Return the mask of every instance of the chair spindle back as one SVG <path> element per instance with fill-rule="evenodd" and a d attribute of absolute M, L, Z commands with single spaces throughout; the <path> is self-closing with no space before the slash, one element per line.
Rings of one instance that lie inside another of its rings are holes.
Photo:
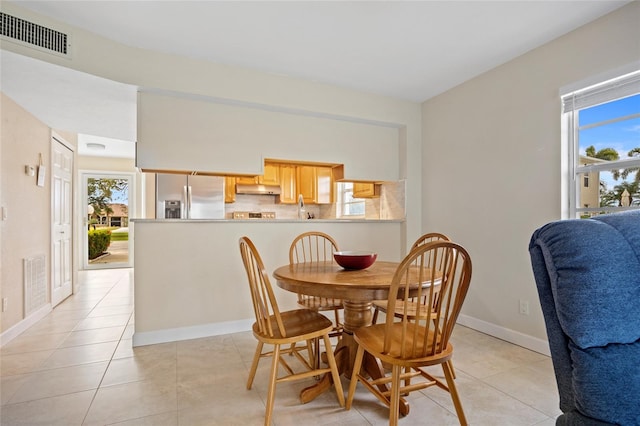
<path fill-rule="evenodd" d="M 336 241 L 330 235 L 317 231 L 302 233 L 294 239 L 290 247 L 289 256 L 289 264 L 328 261 L 334 261 L 333 255 L 338 249 Z"/>
<path fill-rule="evenodd" d="M 272 337 L 275 335 L 271 318 L 272 315 L 275 319 L 278 331 L 282 337 L 286 336 L 286 331 L 283 324 L 275 295 L 272 288 L 262 260 L 253 242 L 247 237 L 240 237 L 239 242 L 240 250 L 244 266 L 247 274 L 253 305 L 256 322 L 259 328 L 259 331 Z"/>
<path fill-rule="evenodd" d="M 431 232 L 433 233 L 428 233 L 423 235 L 416 240 L 412 245 L 411 250 L 415 249 L 421 245 L 436 241 L 450 241 L 450 238 L 443 234 L 439 233 Z"/>
<path fill-rule="evenodd" d="M 471 261 L 467 252 L 462 246 L 450 241 L 436 241 L 418 246 L 409 253 L 397 269 L 391 284 L 388 301 L 388 310 L 397 314 L 387 316 L 384 346 L 384 352 L 404 358 L 415 358 L 437 355 L 447 347 L 450 338 L 469 286 L 471 274 Z M 404 312 L 396 310 L 397 300 L 407 301 L 413 298 L 425 301 L 425 305 L 433 307 L 431 316 L 418 319 L 412 317 L 407 309 L 408 304 L 404 304 Z M 401 335 L 397 334 L 399 326 Z"/>

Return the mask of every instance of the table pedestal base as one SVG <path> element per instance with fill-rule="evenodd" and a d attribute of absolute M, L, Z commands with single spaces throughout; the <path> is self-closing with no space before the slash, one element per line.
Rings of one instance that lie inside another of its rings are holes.
<path fill-rule="evenodd" d="M 372 302 L 363 302 L 343 301 L 344 309 L 344 330 L 336 348 L 334 354 L 340 374 L 349 379 L 351 378 L 353 367 L 358 346 L 354 339 L 352 330 L 372 324 Z M 302 403 L 306 403 L 314 399 L 319 395 L 329 389 L 333 382 L 330 374 L 325 374 L 317 383 L 302 390 L 300 397 Z M 375 380 L 384 376 L 384 370 L 380 361 L 365 351 L 361 370 L 364 374 L 369 376 Z M 400 416 L 406 416 L 409 412 L 409 405 L 404 398 L 400 398 Z M 379 389 L 383 392 L 390 390 L 386 385 L 378 385 Z"/>

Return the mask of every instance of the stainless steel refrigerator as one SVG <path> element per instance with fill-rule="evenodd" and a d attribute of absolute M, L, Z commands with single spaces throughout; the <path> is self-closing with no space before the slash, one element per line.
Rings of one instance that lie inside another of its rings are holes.
<path fill-rule="evenodd" d="M 170 174 L 156 174 L 156 218 L 185 219 L 224 219 L 224 192 L 225 184 L 224 177 Z"/>

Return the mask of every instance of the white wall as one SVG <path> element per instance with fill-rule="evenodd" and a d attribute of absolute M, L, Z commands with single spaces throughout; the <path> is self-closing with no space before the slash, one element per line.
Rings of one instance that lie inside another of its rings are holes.
<path fill-rule="evenodd" d="M 270 277 L 273 270 L 289 263 L 288 252 L 292 240 L 301 233 L 314 230 L 325 232 L 333 236 L 342 250 L 375 250 L 380 260 L 401 261 L 401 222 L 380 222 L 308 221 L 260 222 L 234 221 L 219 222 L 201 221 L 133 221 L 136 234 L 135 297 L 135 325 L 134 346 L 249 330 L 254 318 L 247 279 L 240 255 L 238 241 L 240 237 L 246 235 L 253 241 L 260 253 Z M 276 282 L 271 280 L 281 310 L 296 309 L 296 295 L 277 287 Z"/>
<path fill-rule="evenodd" d="M 6 220 L 0 220 L 0 299 L 7 298 L 7 309 L 1 315 L 2 343 L 6 342 L 27 327 L 28 321 L 35 321 L 34 317 L 40 314 L 39 310 L 26 319 L 24 311 L 23 259 L 44 254 L 46 258 L 47 268 L 47 281 L 49 289 L 51 285 L 50 267 L 51 263 L 51 146 L 52 130 L 2 92 L 0 109 L 1 115 L 0 160 L 0 204 L 6 213 Z M 36 167 L 39 161 L 42 155 L 42 163 L 47 169 L 44 187 L 36 186 L 36 176 L 25 175 L 25 165 Z M 76 136 L 65 132 L 55 132 L 72 146 L 76 145 Z M 50 309 L 50 291 L 47 295 L 47 304 L 43 309 Z"/>
<path fill-rule="evenodd" d="M 274 111 L 255 105 L 225 104 L 213 99 L 196 99 L 164 94 L 141 92 L 138 97 L 138 111 L 137 166 L 143 169 L 196 171 L 217 173 L 258 175 L 263 173 L 264 158 L 271 159 L 344 164 L 344 179 L 394 181 L 399 178 L 399 128 L 310 115 L 283 110 Z"/>
<path fill-rule="evenodd" d="M 17 53 L 117 81 L 138 86 L 143 90 L 219 99 L 228 103 L 259 105 L 263 108 L 273 110 L 285 110 L 294 113 L 322 115 L 354 121 L 383 123 L 398 128 L 398 164 L 393 167 L 399 170 L 397 179 L 407 179 L 407 219 L 402 239 L 411 241 L 420 235 L 421 206 L 420 202 L 421 186 L 420 166 L 421 148 L 420 105 L 418 104 L 321 84 L 193 59 L 157 53 L 125 46 L 87 32 L 79 28 L 71 27 L 31 12 L 10 3 L 3 6 L 4 11 L 46 25 L 54 25 L 62 30 L 72 31 L 74 44 L 72 58 L 62 58 L 3 41 L 2 48 Z M 367 161 L 366 151 L 361 159 L 364 165 Z M 311 148 L 307 155 L 311 156 L 315 151 Z"/>
<path fill-rule="evenodd" d="M 633 2 L 619 10 L 484 74 L 424 103 L 422 108 L 423 144 L 423 230 L 444 232 L 468 248 L 473 260 L 473 275 L 471 288 L 462 313 L 475 326 L 504 338 L 534 347 L 547 340 L 528 254 L 529 239 L 535 229 L 549 221 L 561 218 L 561 149 L 559 89 L 567 84 L 640 60 L 640 2 Z M 527 317 L 518 313 L 519 299 L 529 301 L 531 314 Z"/>

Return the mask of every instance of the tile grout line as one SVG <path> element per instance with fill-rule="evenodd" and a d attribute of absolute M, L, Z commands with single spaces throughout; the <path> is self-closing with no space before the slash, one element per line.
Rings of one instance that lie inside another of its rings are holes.
<path fill-rule="evenodd" d="M 127 331 L 127 327 L 133 315 L 133 311 L 129 315 L 129 319 L 125 325 L 116 345 L 99 382 L 88 406 L 85 414 L 80 425 L 84 425 L 95 401 L 98 392 L 101 388 L 102 384 L 116 353 L 124 335 Z M 123 278 L 119 278 L 100 301 L 104 300 L 104 299 Z M 92 309 L 88 315 L 94 310 Z M 100 302 L 95 305 L 97 306 Z"/>

